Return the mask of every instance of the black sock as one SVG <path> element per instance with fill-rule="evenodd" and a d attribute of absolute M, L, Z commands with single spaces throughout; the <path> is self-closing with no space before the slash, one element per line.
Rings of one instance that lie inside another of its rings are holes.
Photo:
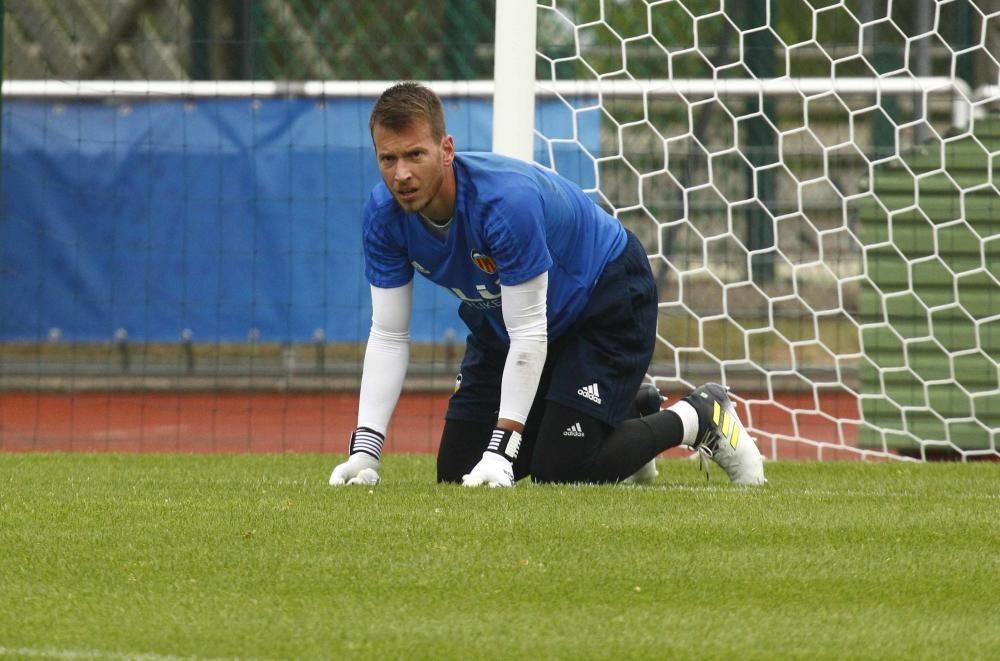
<path fill-rule="evenodd" d="M 633 474 L 652 458 L 664 451 L 680 444 L 683 436 L 683 426 L 679 416 L 668 409 L 645 417 L 627 420 L 607 436 L 601 448 L 597 463 L 601 474 L 599 481 L 619 481 Z"/>
<path fill-rule="evenodd" d="M 578 482 L 599 483 L 618 482 L 630 476 L 646 463 L 663 451 L 680 444 L 683 434 L 683 426 L 680 417 L 668 410 L 624 421 L 618 428 L 613 429 L 596 419 L 550 401 L 538 437 L 537 445 L 531 466 L 533 480 L 540 482 Z"/>
<path fill-rule="evenodd" d="M 668 409 L 637 419 L 636 422 L 647 425 L 651 432 L 654 445 L 657 454 L 682 444 L 684 433 L 684 427 L 681 418 L 674 412 Z"/>

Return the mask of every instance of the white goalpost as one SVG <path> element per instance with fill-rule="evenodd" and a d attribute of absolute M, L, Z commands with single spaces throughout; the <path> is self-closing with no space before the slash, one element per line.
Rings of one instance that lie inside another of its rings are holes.
<path fill-rule="evenodd" d="M 534 130 L 535 88 L 536 7 L 534 0 L 510 0 L 497 3 L 495 34 L 493 128 L 493 151 L 525 160 L 532 160 L 534 149 Z"/>

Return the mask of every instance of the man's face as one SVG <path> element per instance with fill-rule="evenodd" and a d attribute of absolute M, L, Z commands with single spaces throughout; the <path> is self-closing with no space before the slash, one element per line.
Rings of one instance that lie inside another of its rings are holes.
<path fill-rule="evenodd" d="M 373 127 L 373 139 L 376 156 L 382 178 L 398 203 L 406 212 L 420 212 L 435 220 L 445 220 L 451 216 L 454 198 L 448 194 L 449 188 L 446 184 L 442 191 L 454 157 L 454 145 L 451 136 L 446 136 L 440 140 L 434 140 L 427 121 L 415 120 L 399 132 L 377 124 Z"/>

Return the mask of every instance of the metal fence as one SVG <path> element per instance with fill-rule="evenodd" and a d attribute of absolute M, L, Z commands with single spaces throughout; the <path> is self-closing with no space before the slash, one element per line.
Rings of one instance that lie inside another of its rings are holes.
<path fill-rule="evenodd" d="M 468 80 L 492 78 L 495 0 L 404 0 L 360 2 L 353 0 L 0 0 L 4 16 L 3 53 L 4 78 L 211 80 L 377 80 L 408 79 Z M 837 59 L 835 76 L 871 75 L 857 53 L 856 16 L 871 26 L 862 36 L 865 58 L 881 72 L 907 65 L 918 75 L 954 75 L 973 87 L 996 83 L 995 62 L 986 53 L 1000 51 L 1000 21 L 980 18 L 1000 9 L 1000 0 L 947 0 L 934 10 L 930 2 L 908 2 L 757 0 L 723 3 L 716 0 L 689 0 L 651 3 L 641 0 L 539 0 L 539 77 L 571 78 L 627 70 L 632 77 L 700 78 L 717 66 L 760 51 L 776 55 L 774 75 L 798 77 L 830 75 L 831 56 Z M 671 58 L 670 72 L 663 69 L 665 51 L 686 51 Z M 814 8 L 823 10 L 828 20 L 814 23 Z M 699 36 L 697 52 L 692 48 L 696 30 Z M 962 53 L 953 63 L 948 54 Z M 550 68 L 544 58 L 559 62 Z"/>
<path fill-rule="evenodd" d="M 358 2 L 351 0 L 235 0 L 211 2 L 200 0 L 5 0 L 4 61 L 5 79 L 190 79 L 363 80 L 404 78 L 465 80 L 491 78 L 494 3 L 490 0 L 400 0 L 392 2 Z"/>

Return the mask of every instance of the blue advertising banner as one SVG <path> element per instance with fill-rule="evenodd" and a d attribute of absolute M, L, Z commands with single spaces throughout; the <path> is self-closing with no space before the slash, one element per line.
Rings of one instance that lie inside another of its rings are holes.
<path fill-rule="evenodd" d="M 362 264 L 360 213 L 369 192 L 379 179 L 366 126 L 372 99 L 246 98 L 238 99 L 64 100 L 4 100 L 3 109 L 2 197 L 0 203 L 0 340 L 41 341 L 56 327 L 66 341 L 107 341 L 121 328 L 135 341 L 176 341 L 187 328 L 196 342 L 244 342 L 252 331 L 264 342 L 307 342 L 319 328 L 328 341 L 364 341 L 370 324 L 370 302 Z M 553 142 L 554 162 L 545 140 L 537 139 L 536 159 L 591 189 L 595 186 L 594 159 L 599 151 L 597 113 L 572 111 L 562 100 L 550 99 L 537 104 L 536 128 Z M 417 341 L 438 341 L 450 332 L 464 336 L 455 298 L 418 277 L 411 336 Z M 489 150 L 492 138 L 492 105 L 487 99 L 447 99 L 448 126 L 459 150 Z"/>

